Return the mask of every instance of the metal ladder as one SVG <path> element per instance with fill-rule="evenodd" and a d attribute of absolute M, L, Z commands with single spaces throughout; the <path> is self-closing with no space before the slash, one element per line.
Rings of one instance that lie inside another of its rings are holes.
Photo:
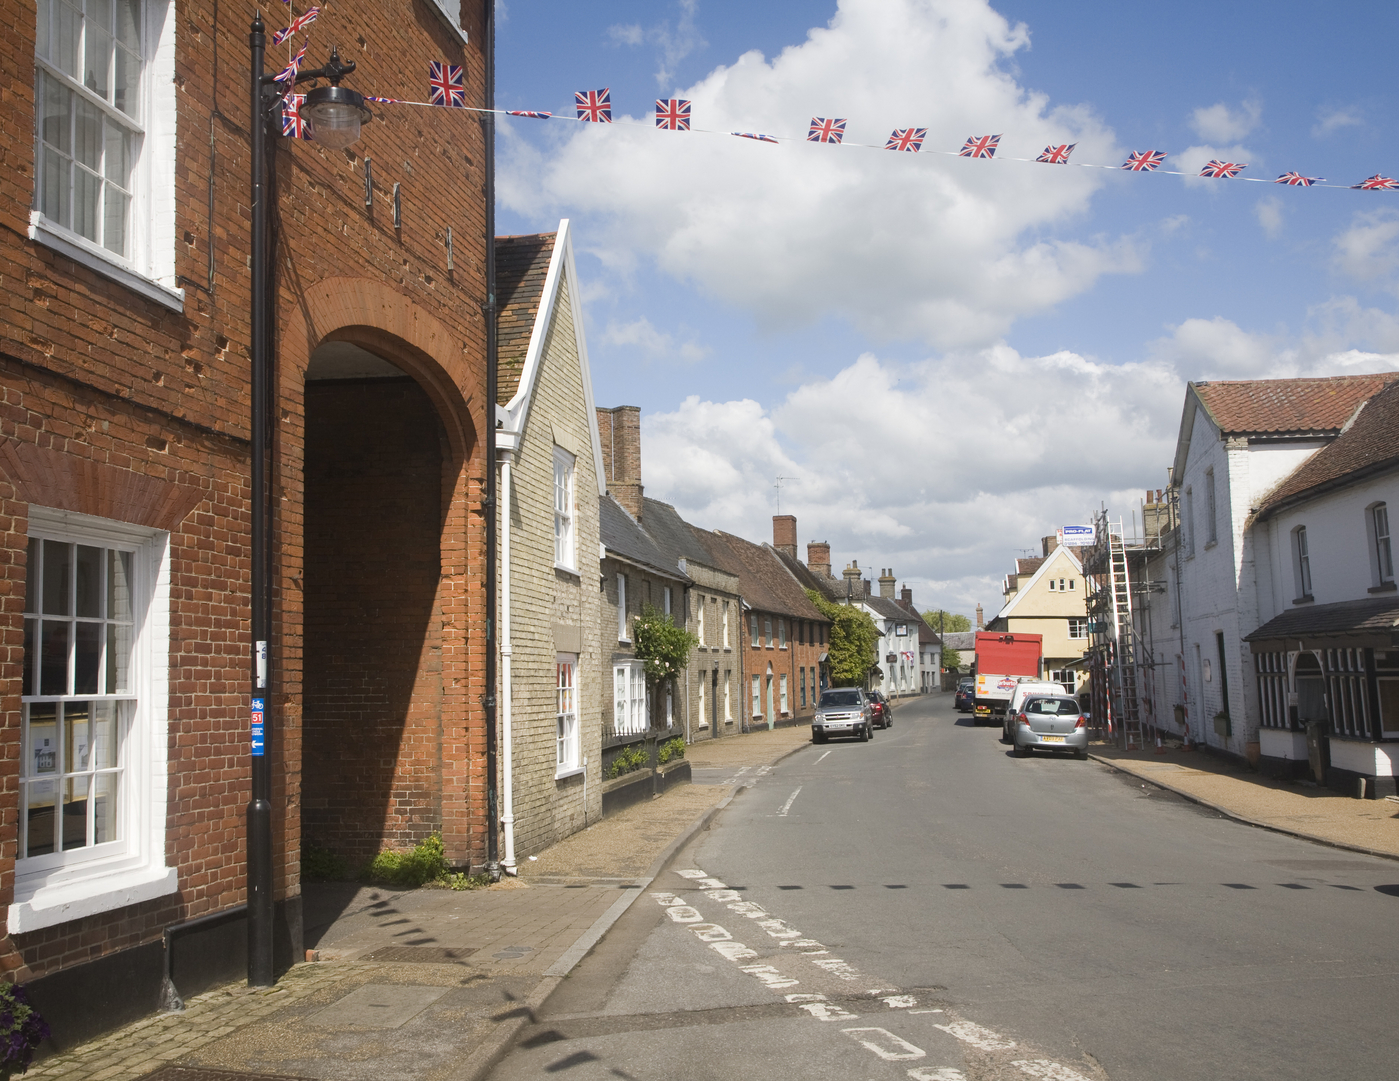
<path fill-rule="evenodd" d="M 1114 719 L 1120 727 L 1124 749 L 1145 748 L 1141 718 L 1136 657 L 1136 636 L 1133 622 L 1130 574 L 1120 520 L 1117 529 L 1108 531 L 1111 584 L 1114 655 L 1113 671 L 1117 692 L 1117 715 Z"/>

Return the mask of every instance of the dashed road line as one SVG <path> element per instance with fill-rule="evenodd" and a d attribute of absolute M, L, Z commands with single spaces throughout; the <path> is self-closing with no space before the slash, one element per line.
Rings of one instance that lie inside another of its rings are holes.
<path fill-rule="evenodd" d="M 798 786 L 791 794 L 776 815 L 782 817 L 787 816 L 792 805 L 802 789 L 802 786 Z"/>
<path fill-rule="evenodd" d="M 897 1036 L 885 1029 L 876 1027 L 842 1029 L 845 1034 L 849 1035 L 866 1048 L 885 1061 L 907 1061 L 926 1057 L 926 1051 Z"/>

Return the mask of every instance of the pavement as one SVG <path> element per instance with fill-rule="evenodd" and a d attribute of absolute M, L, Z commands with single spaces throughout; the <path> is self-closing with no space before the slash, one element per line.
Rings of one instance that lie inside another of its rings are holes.
<path fill-rule="evenodd" d="M 77 1047 L 56 1050 L 30 1068 L 27 1077 L 62 1081 L 125 1081 L 154 1075 L 161 1081 L 222 1081 L 228 1077 L 323 1078 L 338 1081 L 471 1081 L 484 1075 L 543 1003 L 653 880 L 680 844 L 698 834 L 739 789 L 765 774 L 777 760 L 809 743 L 809 728 L 797 726 L 707 741 L 686 751 L 700 782 L 673 788 L 650 802 L 634 805 L 519 863 L 519 875 L 485 889 L 463 892 L 429 888 L 401 891 L 349 883 L 306 884 L 304 892 L 307 963 L 295 965 L 269 990 L 229 984 L 189 998 L 183 1011 L 156 1014 Z"/>
<path fill-rule="evenodd" d="M 1090 758 L 1245 823 L 1336 847 L 1391 859 L 1399 859 L 1399 803 L 1384 799 L 1358 799 L 1309 782 L 1275 781 L 1236 763 L 1208 753 L 1174 748 L 1126 752 L 1105 743 L 1090 747 Z"/>

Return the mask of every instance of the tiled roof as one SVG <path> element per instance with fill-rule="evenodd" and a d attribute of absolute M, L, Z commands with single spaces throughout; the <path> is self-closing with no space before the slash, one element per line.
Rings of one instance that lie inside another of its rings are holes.
<path fill-rule="evenodd" d="M 795 557 L 776 550 L 777 558 L 784 564 L 803 590 L 814 589 L 830 600 L 845 600 L 845 587 L 842 579 L 833 579 L 816 573 Z"/>
<path fill-rule="evenodd" d="M 1399 625 L 1399 597 L 1390 596 L 1292 608 L 1282 613 L 1245 637 L 1245 641 L 1288 640 L 1294 641 L 1311 637 L 1330 637 L 1354 634 L 1392 634 Z"/>
<path fill-rule="evenodd" d="M 497 404 L 507 404 L 517 391 L 529 346 L 534 322 L 538 312 L 557 233 L 497 237 L 495 250 L 498 315 L 497 322 L 497 347 L 498 365 Z"/>
<path fill-rule="evenodd" d="M 1363 476 L 1387 468 L 1399 467 L 1399 382 L 1394 382 L 1366 402 L 1352 424 L 1333 441 L 1307 460 L 1270 492 L 1258 509 L 1258 517 L 1263 518 L 1285 505 L 1340 484 L 1350 477 Z"/>
<path fill-rule="evenodd" d="M 1045 557 L 1035 557 L 1031 558 L 1018 558 L 1016 561 L 1016 574 L 1021 575 L 1032 575 L 1045 561 Z"/>
<path fill-rule="evenodd" d="M 655 570 L 661 574 L 683 582 L 687 580 L 674 560 L 668 560 L 666 556 L 638 522 L 629 515 L 611 495 L 601 495 L 600 500 L 600 538 L 609 553 Z"/>
<path fill-rule="evenodd" d="M 693 531 L 711 553 L 717 566 L 739 577 L 742 598 L 751 608 L 806 620 L 824 620 L 805 593 L 803 588 L 788 570 L 775 550 L 726 533 L 705 531 L 697 528 Z"/>
<path fill-rule="evenodd" d="M 693 560 L 705 565 L 713 566 L 712 558 L 698 539 L 689 524 L 684 521 L 672 505 L 649 498 L 644 498 L 642 520 L 643 526 L 667 560 L 667 565 L 678 567 L 679 559 Z"/>
<path fill-rule="evenodd" d="M 1399 377 L 1399 373 L 1313 378 L 1201 382 L 1191 384 L 1216 426 L 1226 433 L 1338 432 L 1362 402 L 1376 394 L 1387 384 Z"/>

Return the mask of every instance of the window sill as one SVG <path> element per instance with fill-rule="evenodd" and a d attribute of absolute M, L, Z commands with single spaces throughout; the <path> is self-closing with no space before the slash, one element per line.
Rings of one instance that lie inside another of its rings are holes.
<path fill-rule="evenodd" d="M 1370 588 L 1366 591 L 1370 594 L 1375 594 L 1387 592 L 1395 592 L 1397 587 L 1395 581 L 1390 581 Z"/>
<path fill-rule="evenodd" d="M 116 258 L 80 236 L 52 223 L 37 211 L 31 211 L 28 234 L 30 239 L 113 281 L 126 287 L 178 314 L 183 314 L 185 296 L 183 289 L 172 289 L 131 269 Z"/>
<path fill-rule="evenodd" d="M 1205 551 L 1207 551 L 1217 546 L 1219 541 L 1213 539 L 1206 542 L 1206 543 L 1203 547 Z"/>
<path fill-rule="evenodd" d="M 585 773 L 585 767 L 581 766 L 559 771 L 556 771 L 555 778 L 556 781 L 579 775 Z"/>
<path fill-rule="evenodd" d="M 561 572 L 577 577 L 581 577 L 580 573 L 576 566 L 572 566 L 557 562 L 553 565 L 555 570 Z"/>
<path fill-rule="evenodd" d="M 1298 605 L 1314 603 L 1314 595 L 1307 594 L 1300 597 L 1294 598 L 1291 604 Z"/>
<path fill-rule="evenodd" d="M 7 925 L 10 934 L 27 933 L 172 894 L 178 891 L 178 878 L 176 869 L 160 866 L 139 868 L 38 887 L 24 900 L 15 902 L 8 907 Z"/>
<path fill-rule="evenodd" d="M 632 641 L 631 639 L 623 637 L 619 637 L 618 642 L 619 645 L 625 645 L 630 646 Z"/>

